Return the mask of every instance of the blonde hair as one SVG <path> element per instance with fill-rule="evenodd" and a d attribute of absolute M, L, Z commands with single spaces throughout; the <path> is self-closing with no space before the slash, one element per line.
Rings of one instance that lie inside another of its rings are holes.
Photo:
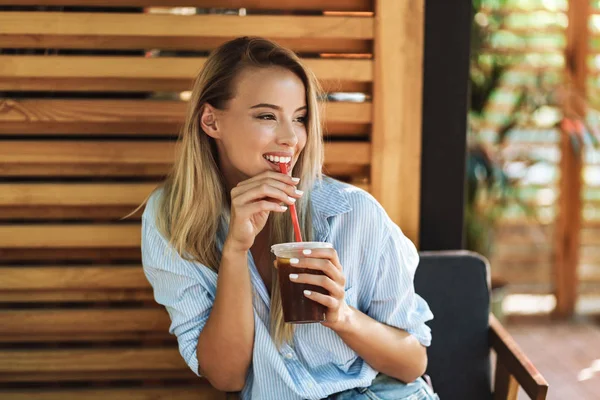
<path fill-rule="evenodd" d="M 304 240 L 313 240 L 310 201 L 310 190 L 314 183 L 322 179 L 321 170 L 324 156 L 323 139 L 318 100 L 322 93 L 317 80 L 313 73 L 305 67 L 295 53 L 263 38 L 242 37 L 229 41 L 213 51 L 195 80 L 183 128 L 180 133 L 180 151 L 171 171 L 162 186 L 162 194 L 156 211 L 158 228 L 181 257 L 196 261 L 218 272 L 221 257 L 216 244 L 216 237 L 221 223 L 229 223 L 229 198 L 223 176 L 218 165 L 218 155 L 215 140 L 202 130 L 200 120 L 205 103 L 223 111 L 235 94 L 235 78 L 246 68 L 265 68 L 273 66 L 286 68 L 296 74 L 304 84 L 308 109 L 307 120 L 307 142 L 292 172 L 293 176 L 300 177 L 299 189 L 305 191 L 305 195 L 297 201 L 296 206 Z M 283 343 L 293 343 L 293 326 L 284 322 L 277 275 L 274 268 L 271 292 L 271 335 L 279 347 Z M 290 214 L 271 213 L 268 223 L 270 228 L 270 244 L 294 241 Z"/>

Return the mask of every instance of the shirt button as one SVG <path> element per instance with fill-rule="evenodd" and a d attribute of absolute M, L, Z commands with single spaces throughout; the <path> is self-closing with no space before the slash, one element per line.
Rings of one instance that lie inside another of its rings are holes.
<path fill-rule="evenodd" d="M 288 353 L 284 356 L 288 359 L 292 359 L 293 358 L 293 354 L 289 353 Z"/>

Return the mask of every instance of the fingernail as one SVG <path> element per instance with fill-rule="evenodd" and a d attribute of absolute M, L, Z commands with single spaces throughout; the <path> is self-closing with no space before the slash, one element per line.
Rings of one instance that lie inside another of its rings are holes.
<path fill-rule="evenodd" d="M 298 183 L 300 180 L 300 178 L 297 178 L 293 177 L 291 178 L 293 182 Z"/>
<path fill-rule="evenodd" d="M 283 211 L 285 211 L 289 208 L 286 206 L 280 206 L 282 210 Z"/>
<path fill-rule="evenodd" d="M 289 277 L 291 280 L 295 280 L 298 279 L 298 274 L 290 274 Z"/>
<path fill-rule="evenodd" d="M 310 291 L 306 290 L 305 289 L 303 293 L 307 296 L 309 296 L 313 293 Z"/>
<path fill-rule="evenodd" d="M 301 194 L 302 196 L 304 192 L 300 190 L 297 190 L 296 188 L 295 192 L 296 194 L 301 196 Z"/>
<path fill-rule="evenodd" d="M 291 258 L 290 260 L 290 264 L 293 265 L 295 265 L 299 263 L 299 259 L 297 258 Z"/>
<path fill-rule="evenodd" d="M 295 203 L 296 201 L 296 199 L 288 196 L 288 200 L 292 203 Z"/>
<path fill-rule="evenodd" d="M 305 255 L 309 255 L 313 252 L 309 249 L 306 249 L 301 252 Z"/>

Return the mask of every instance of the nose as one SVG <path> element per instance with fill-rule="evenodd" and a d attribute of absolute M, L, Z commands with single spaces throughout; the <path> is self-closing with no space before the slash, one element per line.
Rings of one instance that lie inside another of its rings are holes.
<path fill-rule="evenodd" d="M 281 124 L 277 132 L 277 136 L 276 140 L 278 145 L 289 147 L 293 147 L 292 148 L 296 146 L 298 142 L 298 137 L 293 126 L 290 124 Z"/>

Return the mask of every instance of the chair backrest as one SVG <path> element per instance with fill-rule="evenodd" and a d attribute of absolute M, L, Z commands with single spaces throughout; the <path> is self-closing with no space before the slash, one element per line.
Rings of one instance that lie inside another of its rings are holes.
<path fill-rule="evenodd" d="M 433 340 L 428 352 L 429 362 L 427 374 L 431 377 L 434 389 L 442 399 L 491 399 L 490 350 L 488 336 L 490 296 L 489 264 L 485 259 L 474 253 L 463 251 L 450 251 L 446 252 L 421 252 L 421 259 L 415 278 L 415 290 L 427 301 L 435 317 L 429 324 L 432 330 Z"/>

